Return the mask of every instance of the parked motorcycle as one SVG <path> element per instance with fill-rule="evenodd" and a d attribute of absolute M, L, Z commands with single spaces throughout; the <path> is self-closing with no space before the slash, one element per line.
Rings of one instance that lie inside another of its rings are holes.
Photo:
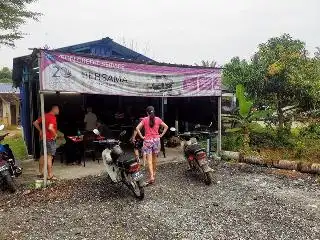
<path fill-rule="evenodd" d="M 6 189 L 8 189 L 13 194 L 16 190 L 16 186 L 14 182 L 13 178 L 16 177 L 20 176 L 22 174 L 22 170 L 20 167 L 16 166 L 16 162 L 13 154 L 8 144 L 4 145 L 0 144 L 0 184 L 1 188 Z M 1 141 L 9 134 L 4 134 L 6 135 L 0 136 L 0 141 Z M 0 125 L 0 130 L 4 130 L 4 125 Z"/>
<path fill-rule="evenodd" d="M 103 144 L 105 146 L 105 150 L 102 153 L 102 158 L 108 174 L 111 179 L 114 183 L 122 182 L 131 190 L 136 198 L 143 201 L 144 195 L 143 178 L 143 174 L 140 170 L 140 165 L 138 159 L 125 155 L 120 145 L 121 141 L 114 139 L 106 139 L 97 141 L 99 144 Z M 120 133 L 120 138 L 126 134 L 126 130 Z M 99 136 L 100 135 L 99 131 L 95 128 L 94 133 Z"/>
<path fill-rule="evenodd" d="M 195 171 L 200 173 L 203 175 L 205 184 L 210 185 L 216 181 L 213 174 L 214 170 L 209 166 L 209 163 L 207 155 L 206 150 L 205 148 L 201 147 L 197 140 L 197 136 L 198 137 L 200 133 L 198 132 L 193 133 L 189 132 L 188 133 L 184 133 L 177 136 L 183 141 L 183 146 L 184 156 L 188 163 L 191 171 Z M 176 129 L 172 127 L 170 131 L 174 132 L 177 130 Z"/>

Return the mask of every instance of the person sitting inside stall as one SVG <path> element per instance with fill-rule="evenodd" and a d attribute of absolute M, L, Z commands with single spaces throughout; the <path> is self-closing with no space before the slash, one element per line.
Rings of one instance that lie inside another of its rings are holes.
<path fill-rule="evenodd" d="M 85 127 L 86 131 L 91 131 L 96 128 L 97 122 L 97 118 L 96 113 L 95 115 L 92 111 L 92 109 L 93 108 L 89 107 L 87 109 L 87 114 L 86 114 L 84 119 Z"/>
<path fill-rule="evenodd" d="M 107 138 L 112 138 L 112 133 L 108 127 L 100 120 L 98 120 L 96 126 L 96 127 L 100 133 L 100 136 Z"/>

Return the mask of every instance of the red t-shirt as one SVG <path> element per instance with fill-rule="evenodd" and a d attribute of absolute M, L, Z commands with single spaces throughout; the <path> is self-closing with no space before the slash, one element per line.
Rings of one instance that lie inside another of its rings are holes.
<path fill-rule="evenodd" d="M 160 118 L 156 117 L 155 118 L 155 123 L 152 129 L 149 125 L 149 117 L 145 117 L 144 119 L 143 117 L 142 123 L 144 128 L 145 134 L 145 140 L 149 140 L 161 137 L 159 135 L 159 128 L 163 121 Z"/>
<path fill-rule="evenodd" d="M 57 131 L 57 125 L 56 116 L 50 113 L 46 113 L 45 115 L 45 119 L 46 139 L 49 140 L 54 140 L 55 138 L 55 137 L 51 131 L 49 129 L 49 125 L 52 124 L 55 131 L 56 133 Z M 42 117 L 39 117 L 37 120 L 40 125 L 42 121 Z M 41 138 L 43 137 L 41 136 L 40 136 Z"/>

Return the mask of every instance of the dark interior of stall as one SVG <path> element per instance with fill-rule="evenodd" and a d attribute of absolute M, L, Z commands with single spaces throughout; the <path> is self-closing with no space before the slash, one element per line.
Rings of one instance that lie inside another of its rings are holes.
<path fill-rule="evenodd" d="M 169 127 L 174 126 L 177 119 L 179 123 L 179 132 L 192 129 L 195 124 L 208 125 L 211 121 L 213 125 L 212 129 L 217 130 L 217 122 L 218 118 L 217 113 L 217 97 L 211 97 L 175 98 L 168 98 L 163 100 L 160 98 L 136 97 L 108 96 L 103 95 L 53 93 L 49 94 L 45 94 L 45 111 L 49 111 L 51 106 L 54 104 L 60 105 L 60 115 L 57 117 L 59 130 L 66 136 L 72 136 L 76 135 L 78 130 L 84 129 L 84 122 L 83 122 L 87 107 L 92 107 L 93 111 L 102 122 L 117 133 L 125 125 L 129 138 L 132 133 L 134 123 L 141 117 L 146 115 L 145 110 L 147 106 L 151 105 L 155 107 L 157 116 L 162 117 Z M 39 157 L 39 141 L 35 141 L 36 157 Z M 118 119 L 114 116 L 118 113 L 124 114 L 124 118 Z M 164 113 L 162 115 L 162 109 Z"/>

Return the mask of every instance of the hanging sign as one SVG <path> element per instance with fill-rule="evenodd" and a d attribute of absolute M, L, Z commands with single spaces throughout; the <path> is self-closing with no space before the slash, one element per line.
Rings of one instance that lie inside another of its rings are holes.
<path fill-rule="evenodd" d="M 192 67 L 181 67 L 164 65 L 148 64 L 141 64 L 129 62 L 113 61 L 105 60 L 97 58 L 90 58 L 71 54 L 52 51 L 41 51 L 40 75 L 40 82 L 41 90 L 46 91 L 74 92 L 95 94 L 112 95 L 154 97 L 182 97 L 205 96 L 221 96 L 221 69 Z"/>

